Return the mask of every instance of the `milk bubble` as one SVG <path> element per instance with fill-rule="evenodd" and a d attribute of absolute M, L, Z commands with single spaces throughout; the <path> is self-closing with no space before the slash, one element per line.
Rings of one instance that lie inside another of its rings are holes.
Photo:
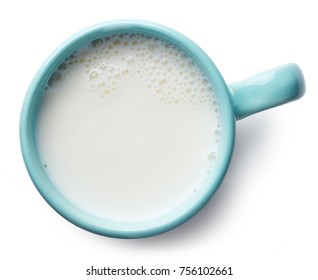
<path fill-rule="evenodd" d="M 209 152 L 208 158 L 210 161 L 214 161 L 216 158 L 216 152 L 211 152 L 210 154 Z"/>
<path fill-rule="evenodd" d="M 98 72 L 94 71 L 92 71 L 89 75 L 90 80 L 96 80 L 99 76 Z"/>
<path fill-rule="evenodd" d="M 52 87 L 53 88 L 57 87 L 61 82 L 63 78 L 61 73 L 57 71 L 58 72 L 54 72 L 50 78 L 48 82 L 48 86 Z"/>
<path fill-rule="evenodd" d="M 93 41 L 92 40 L 91 45 L 96 48 L 97 48 L 102 46 L 103 44 L 103 40 L 101 39 L 97 39 Z"/>

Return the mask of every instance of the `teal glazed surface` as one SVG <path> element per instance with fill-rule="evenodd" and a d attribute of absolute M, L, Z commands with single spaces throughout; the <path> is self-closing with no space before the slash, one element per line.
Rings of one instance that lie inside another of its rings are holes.
<path fill-rule="evenodd" d="M 305 92 L 305 82 L 300 68 L 295 64 L 288 64 L 260 73 L 240 82 L 230 84 L 229 87 L 232 97 L 235 115 L 238 120 L 246 117 L 252 114 L 271 108 L 284 104 L 291 101 L 296 100 L 303 96 Z"/>
<path fill-rule="evenodd" d="M 251 114 L 297 99 L 304 94 L 305 87 L 303 77 L 299 68 L 293 64 L 286 65 L 255 76 L 245 81 L 227 86 L 212 60 L 193 42 L 181 34 L 169 28 L 154 23 L 132 20 L 122 20 L 102 23 L 86 29 L 74 35 L 57 48 L 44 63 L 35 76 L 27 92 L 22 109 L 20 119 L 20 141 L 23 158 L 27 169 L 34 184 L 45 200 L 62 216 L 74 224 L 91 232 L 106 236 L 120 238 L 139 238 L 153 236 L 170 230 L 180 225 L 189 219 L 203 207 L 217 189 L 225 175 L 231 158 L 234 143 L 235 129 L 235 120 L 243 118 Z M 213 88 L 217 98 L 220 112 L 222 132 L 221 134 L 220 149 L 214 172 L 203 191 L 188 203 L 172 213 L 157 219 L 143 221 L 139 223 L 121 223 L 115 220 L 107 220 L 87 213 L 75 206 L 62 196 L 48 177 L 41 162 L 37 147 L 35 132 L 37 115 L 43 93 L 49 79 L 60 64 L 76 50 L 95 39 L 119 33 L 136 33 L 158 37 L 172 43 L 185 52 L 195 61 L 206 75 Z"/>

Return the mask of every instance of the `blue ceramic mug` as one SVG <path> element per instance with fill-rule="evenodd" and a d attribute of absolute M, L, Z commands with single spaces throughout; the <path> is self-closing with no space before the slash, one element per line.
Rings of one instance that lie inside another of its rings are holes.
<path fill-rule="evenodd" d="M 244 81 L 227 85 L 216 67 L 209 57 L 193 42 L 181 34 L 169 28 L 154 23 L 128 20 L 103 23 L 84 30 L 74 35 L 57 48 L 45 62 L 34 78 L 25 97 L 20 120 L 20 140 L 23 157 L 30 176 L 35 186 L 46 201 L 62 216 L 79 227 L 101 235 L 119 238 L 135 238 L 146 237 L 162 233 L 172 229 L 183 223 L 200 210 L 218 188 L 228 168 L 233 149 L 235 132 L 235 122 L 250 115 L 300 98 L 305 93 L 305 82 L 301 71 L 296 64 L 287 64 L 256 75 Z M 44 91 L 49 81 L 60 64 L 68 57 L 83 46 L 99 38 L 123 33 L 148 35 L 161 39 L 172 44 L 187 54 L 191 59 L 195 61 L 207 78 L 212 87 L 218 101 L 222 130 L 222 137 L 217 161 L 213 172 L 206 187 L 194 199 L 190 200 L 182 207 L 163 216 L 155 219 L 136 223 L 122 222 L 111 219 L 105 219 L 87 212 L 79 207 L 75 206 L 59 192 L 54 184 L 47 175 L 40 158 L 37 143 L 35 132 L 38 111 Z"/>

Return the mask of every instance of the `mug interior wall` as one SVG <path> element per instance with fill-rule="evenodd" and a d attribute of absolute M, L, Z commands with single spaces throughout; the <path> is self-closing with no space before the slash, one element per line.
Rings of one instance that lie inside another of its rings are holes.
<path fill-rule="evenodd" d="M 209 57 L 194 43 L 176 31 L 153 23 L 134 21 L 121 21 L 102 24 L 90 28 L 76 34 L 59 47 L 48 59 L 40 69 L 29 88 L 23 107 L 21 115 L 20 128 L 21 147 L 28 171 L 36 187 L 49 204 L 60 214 L 73 223 L 87 230 L 103 235 L 124 238 L 132 238 L 149 236 L 163 232 L 173 228 L 184 222 L 196 213 L 209 199 L 216 190 L 223 179 L 229 163 L 233 147 L 234 135 L 234 118 L 231 101 L 228 94 L 228 89 L 219 72 Z M 35 130 L 37 116 L 43 93 L 50 77 L 62 62 L 75 51 L 94 40 L 115 34 L 123 33 L 135 33 L 153 36 L 168 41 L 188 54 L 199 66 L 206 75 L 217 97 L 221 120 L 221 133 L 220 150 L 215 169 L 208 182 L 206 187 L 180 208 L 166 216 L 154 220 L 144 221 L 140 224 L 132 223 L 118 223 L 118 221 L 105 220 L 88 214 L 73 205 L 63 197 L 50 181 L 46 174 L 37 149 Z"/>

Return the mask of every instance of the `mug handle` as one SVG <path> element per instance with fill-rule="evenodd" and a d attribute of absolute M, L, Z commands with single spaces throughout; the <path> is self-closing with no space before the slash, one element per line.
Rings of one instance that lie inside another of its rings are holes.
<path fill-rule="evenodd" d="M 229 84 L 228 87 L 231 94 L 236 120 L 242 119 L 252 114 L 268 109 L 299 99 L 305 94 L 305 81 L 301 69 L 295 64 L 286 64 L 276 68 L 257 74 L 243 81 Z"/>

